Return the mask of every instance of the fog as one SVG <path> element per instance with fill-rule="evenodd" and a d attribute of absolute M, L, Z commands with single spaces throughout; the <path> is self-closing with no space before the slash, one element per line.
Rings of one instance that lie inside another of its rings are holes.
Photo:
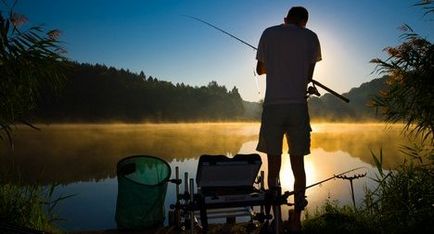
<path fill-rule="evenodd" d="M 115 170 L 117 161 L 126 156 L 140 154 L 157 156 L 169 162 L 195 159 L 204 154 L 213 154 L 234 155 L 240 152 L 241 148 L 244 153 L 254 153 L 260 127 L 259 123 L 200 123 L 166 124 L 64 124 L 38 125 L 39 131 L 20 125 L 13 135 L 15 148 L 13 152 L 5 141 L 0 150 L 0 169 L 3 175 L 15 180 L 19 178 L 25 182 L 32 182 L 36 181 L 43 184 L 54 182 L 66 184 L 79 181 L 100 180 L 106 178 L 115 177 Z M 366 163 L 373 164 L 371 150 L 377 154 L 383 149 L 383 155 L 384 169 L 392 168 L 404 160 L 398 145 L 405 144 L 405 140 L 400 134 L 401 125 L 389 125 L 374 123 L 357 124 L 345 123 L 321 123 L 312 125 L 312 151 L 330 153 L 343 152 Z M 311 157 L 321 156 L 315 154 Z M 244 146 L 248 143 L 249 147 Z"/>

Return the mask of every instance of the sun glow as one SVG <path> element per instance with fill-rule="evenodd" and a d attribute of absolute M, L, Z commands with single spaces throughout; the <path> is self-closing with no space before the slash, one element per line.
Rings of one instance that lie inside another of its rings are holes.
<path fill-rule="evenodd" d="M 294 176 L 293 176 L 290 162 L 289 155 L 287 154 L 283 154 L 282 157 L 282 164 L 280 174 L 280 180 L 281 186 L 283 191 L 291 191 L 293 190 L 294 180 Z M 305 156 L 305 164 L 306 180 L 306 184 L 307 186 L 314 183 L 315 177 L 316 179 L 315 169 L 310 156 Z"/>

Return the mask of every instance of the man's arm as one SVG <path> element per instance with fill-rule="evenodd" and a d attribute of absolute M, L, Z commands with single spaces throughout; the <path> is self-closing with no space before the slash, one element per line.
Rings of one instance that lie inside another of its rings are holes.
<path fill-rule="evenodd" d="M 265 68 L 264 63 L 258 60 L 256 68 L 256 71 L 258 75 L 261 75 L 266 73 L 266 69 Z"/>
<path fill-rule="evenodd" d="M 312 63 L 309 65 L 308 76 L 308 81 L 311 82 L 313 78 L 314 69 L 316 64 L 317 63 Z"/>

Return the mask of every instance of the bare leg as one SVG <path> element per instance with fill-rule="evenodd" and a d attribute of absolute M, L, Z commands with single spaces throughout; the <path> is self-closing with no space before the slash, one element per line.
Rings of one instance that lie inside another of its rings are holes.
<path fill-rule="evenodd" d="M 294 212 L 291 217 L 290 224 L 290 230 L 297 231 L 301 230 L 301 213 L 304 208 L 305 191 L 306 185 L 306 178 L 304 164 L 304 156 L 292 155 L 290 157 L 291 166 L 295 180 L 294 184 L 294 188 L 295 196 L 294 194 L 295 207 Z"/>
<path fill-rule="evenodd" d="M 281 155 L 267 155 L 268 163 L 268 187 L 271 188 L 280 186 L 279 181 L 279 177 L 281 165 Z"/>
<path fill-rule="evenodd" d="M 280 196 L 281 189 L 280 191 L 280 186 L 279 177 L 281 165 L 281 155 L 272 155 L 268 154 L 267 156 L 268 162 L 268 187 L 274 200 L 279 194 Z M 280 205 L 273 205 L 274 228 L 274 232 L 276 233 L 280 233 L 281 219 L 281 209 Z M 266 212 L 269 213 L 271 208 L 271 206 L 270 206 L 266 208 Z"/>
<path fill-rule="evenodd" d="M 279 191 L 280 193 L 280 189 L 279 177 L 281 165 L 281 155 L 267 155 L 268 163 L 268 187 L 270 191 L 275 192 Z M 277 218 L 281 219 L 281 213 L 280 206 L 273 206 L 273 215 L 275 219 Z M 271 207 L 267 207 L 267 208 L 266 212 L 269 213 Z M 275 189 L 279 188 L 278 190 Z"/>

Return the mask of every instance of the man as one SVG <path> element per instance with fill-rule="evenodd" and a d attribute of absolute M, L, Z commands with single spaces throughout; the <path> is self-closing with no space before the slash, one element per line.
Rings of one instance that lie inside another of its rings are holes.
<path fill-rule="evenodd" d="M 305 197 L 306 178 L 304 167 L 304 155 L 310 154 L 310 134 L 311 130 L 306 97 L 307 84 L 311 81 L 316 62 L 321 60 L 320 44 L 317 35 L 305 27 L 308 20 L 308 11 L 302 7 L 292 7 L 284 20 L 284 24 L 267 28 L 263 33 L 259 43 L 257 55 L 257 74 L 266 74 L 266 91 L 258 145 L 256 150 L 267 153 L 268 163 L 268 185 L 271 190 L 280 191 L 279 177 L 281 162 L 283 136 L 286 135 L 290 158 L 291 166 L 295 180 L 294 186 L 295 196 L 295 208 L 290 220 L 290 231 L 299 231 L 301 227 L 300 217 L 302 211 L 307 204 Z M 273 208 L 275 216 L 280 216 L 280 206 Z"/>

